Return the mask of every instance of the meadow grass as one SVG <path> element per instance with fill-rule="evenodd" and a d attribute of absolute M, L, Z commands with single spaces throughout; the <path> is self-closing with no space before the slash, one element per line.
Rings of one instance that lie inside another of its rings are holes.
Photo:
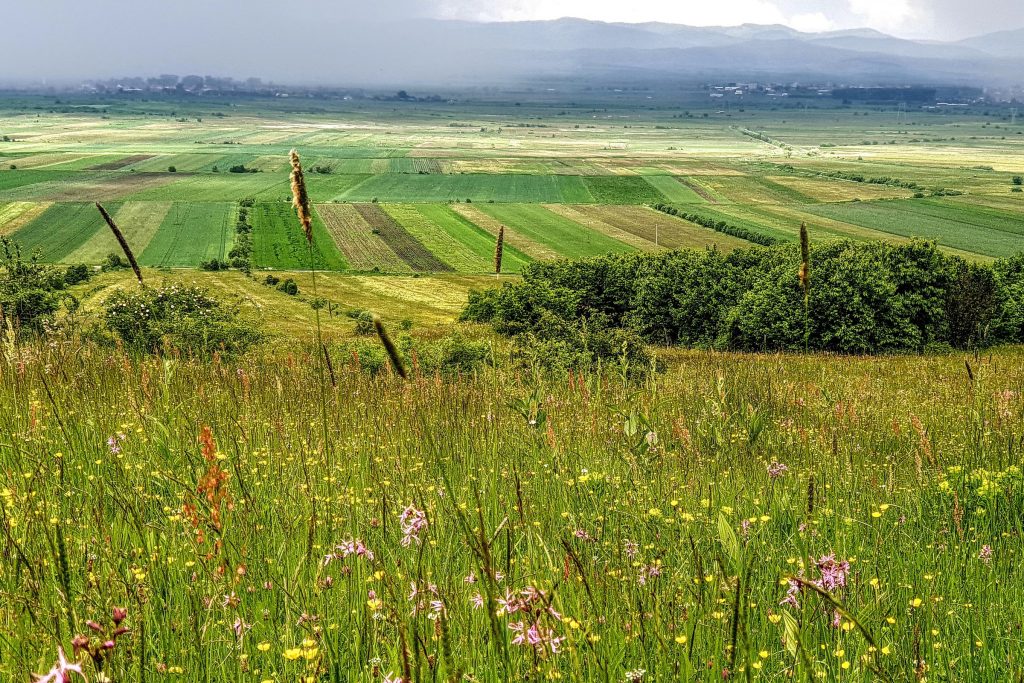
<path fill-rule="evenodd" d="M 1024 378 L 1021 350 L 1002 350 L 981 358 L 958 356 L 857 359 L 698 353 L 669 353 L 669 371 L 637 386 L 610 374 L 544 378 L 500 369 L 459 377 L 365 375 L 335 351 L 336 386 L 322 398 L 313 347 L 289 346 L 234 362 L 132 357 L 74 342 L 6 348 L 0 367 L 0 673 L 8 681 L 46 670 L 76 634 L 106 638 L 115 606 L 127 610 L 126 632 L 101 660 L 112 681 L 161 680 L 165 674 L 192 681 L 565 680 L 1011 680 L 1021 674 L 1021 448 Z"/>

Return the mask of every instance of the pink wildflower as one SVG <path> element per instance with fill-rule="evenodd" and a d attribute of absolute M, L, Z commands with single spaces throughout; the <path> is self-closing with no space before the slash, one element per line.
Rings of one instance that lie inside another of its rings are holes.
<path fill-rule="evenodd" d="M 80 675 L 84 681 L 86 678 L 79 664 L 68 662 L 62 648 L 58 646 L 58 660 L 46 675 L 35 675 L 35 683 L 69 683 L 72 679 L 71 674 L 74 673 Z"/>
<path fill-rule="evenodd" d="M 400 524 L 403 535 L 401 543 L 403 547 L 409 547 L 414 540 L 418 546 L 421 542 L 420 533 L 426 529 L 428 524 L 425 512 L 417 509 L 410 504 L 402 513 L 400 517 Z"/>
<path fill-rule="evenodd" d="M 846 586 L 846 578 L 850 568 L 849 562 L 843 561 L 836 561 L 834 554 L 821 557 L 817 562 L 817 566 L 822 575 L 817 585 L 823 589 L 831 592 L 835 590 Z"/>

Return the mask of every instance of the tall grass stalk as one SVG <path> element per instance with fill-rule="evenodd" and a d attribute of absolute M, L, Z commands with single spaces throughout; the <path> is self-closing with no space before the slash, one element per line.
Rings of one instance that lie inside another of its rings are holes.
<path fill-rule="evenodd" d="M 800 228 L 801 263 L 799 273 L 799 281 L 803 292 L 804 314 L 804 342 L 805 352 L 807 352 L 809 345 L 810 330 L 809 299 L 811 283 L 810 260 L 810 243 L 808 230 L 806 224 L 802 222 Z"/>
<path fill-rule="evenodd" d="M 503 252 L 505 231 L 505 225 L 500 225 L 495 245 L 494 264 L 496 278 L 500 276 L 502 269 Z"/>
<path fill-rule="evenodd" d="M 103 206 L 99 202 L 95 202 L 96 207 L 114 235 L 126 257 L 140 285 L 144 284 L 141 270 L 136 258 L 123 234 L 113 219 Z"/>

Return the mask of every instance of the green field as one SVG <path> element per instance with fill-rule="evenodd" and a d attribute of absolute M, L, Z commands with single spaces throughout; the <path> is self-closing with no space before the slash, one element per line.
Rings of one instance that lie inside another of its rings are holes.
<path fill-rule="evenodd" d="M 88 242 L 93 236 L 105 228 L 105 223 L 94 205 L 85 203 L 56 203 L 33 221 L 10 236 L 26 254 L 39 253 L 41 260 L 59 262 Z M 116 211 L 117 205 L 107 206 L 108 211 Z"/>
<path fill-rule="evenodd" d="M 933 110 L 844 105 L 816 95 L 748 107 L 667 86 L 563 92 L 556 83 L 508 93 L 494 87 L 418 102 L 390 96 L 235 97 L 114 92 L 0 97 L 0 209 L 0 233 L 45 262 L 0 267 L 0 682 L 217 683 L 690 683 L 948 683 L 1024 681 L 1024 351 L 1023 278 L 998 258 L 1024 250 L 1024 194 L 1011 191 L 1024 171 L 1024 125 L 1002 105 Z M 314 213 L 311 245 L 290 202 L 288 151 L 301 153 Z M 107 207 L 144 267 L 98 267 L 120 248 L 93 204 Z M 983 264 L 975 269 L 926 245 L 822 245 L 831 239 L 902 241 L 933 237 L 944 252 Z M 730 228 L 743 228 L 790 244 L 756 251 Z M 292 21 L 293 51 L 316 60 L 319 47 Z M 251 227 L 252 253 L 226 270 L 208 263 L 244 246 Z M 803 221 L 811 232 L 809 281 L 797 243 Z M 494 274 L 495 240 L 505 234 L 503 275 Z M 671 214 L 671 208 L 717 222 L 711 229 Z M 723 252 L 659 254 L 677 248 Z"/>
<path fill-rule="evenodd" d="M 526 204 L 488 205 L 479 207 L 482 211 L 508 226 L 518 233 L 557 252 L 563 256 L 588 256 L 611 252 L 631 251 L 628 245 L 566 219 L 542 206 Z"/>
<path fill-rule="evenodd" d="M 234 221 L 237 211 L 236 205 L 228 202 L 211 203 L 173 202 L 158 229 L 139 256 L 139 263 L 149 266 L 171 267 L 192 266 L 211 259 L 222 259 L 226 257 L 234 237 Z"/>
<path fill-rule="evenodd" d="M 460 272 L 486 272 L 494 269 L 495 240 L 491 235 L 448 207 L 441 205 L 386 205 L 385 210 L 406 230 L 428 249 L 453 269 Z M 517 273 L 530 259 L 509 244 L 503 251 L 502 272 Z"/>
<path fill-rule="evenodd" d="M 182 117 L 189 103 L 108 105 L 102 118 L 85 113 L 24 117 L 20 102 L 0 100 L 0 130 L 13 131 L 16 140 L 0 145 L 0 205 L 126 203 L 125 219 L 148 263 L 193 268 L 228 244 L 220 218 L 201 209 L 183 214 L 182 204 L 225 205 L 249 199 L 266 204 L 290 202 L 287 152 L 297 148 L 306 167 L 309 196 L 322 207 L 351 205 L 347 209 L 327 210 L 330 226 L 317 225 L 322 255 L 329 267 L 381 273 L 442 272 L 487 273 L 492 267 L 493 241 L 503 223 L 507 230 L 506 271 L 515 272 L 527 261 L 638 249 L 714 247 L 729 250 L 746 242 L 642 208 L 662 203 L 782 240 L 794 240 L 803 221 L 815 239 L 894 240 L 933 238 L 947 251 L 974 260 L 988 260 L 1024 249 L 1024 193 L 1012 193 L 1011 178 L 1024 172 L 1024 138 L 986 111 L 913 113 L 910 131 L 889 130 L 870 108 L 795 109 L 756 106 L 724 112 L 696 103 L 685 113 L 665 104 L 644 108 L 628 101 L 602 101 L 601 116 L 588 104 L 508 106 L 505 102 L 416 103 L 397 108 L 363 102 L 358 110 L 328 101 L 312 113 L 293 103 L 239 102 L 217 113 Z M 89 235 L 86 223 L 66 219 L 68 209 L 50 208 L 28 220 L 8 218 L 0 231 L 19 233 L 47 259 L 75 259 L 97 265 L 113 244 L 109 235 Z M 287 216 L 278 211 L 260 231 L 257 267 L 302 269 L 305 259 L 285 227 Z M 762 131 L 788 148 L 743 136 L 740 130 Z M 177 236 L 184 236 L 189 248 L 171 256 Z M 182 215 L 199 223 L 188 228 L 172 222 Z M 230 173 L 231 166 L 244 166 L 256 173 Z M 1002 125 L 1005 135 L 992 136 L 992 124 Z"/>
<path fill-rule="evenodd" d="M 1009 256 L 1022 250 L 1024 235 L 1024 224 L 1017 215 L 989 210 L 981 211 L 948 202 L 925 201 L 912 199 L 820 205 L 806 209 L 811 213 L 875 229 L 905 237 L 917 236 L 934 239 L 947 246 L 993 257 Z"/>
<path fill-rule="evenodd" d="M 290 204 L 282 202 L 262 202 L 256 204 L 250 212 L 253 234 L 254 262 L 257 267 L 280 269 L 306 270 L 310 268 L 310 248 L 302 229 L 296 220 L 294 210 Z M 348 267 L 343 256 L 336 247 L 318 215 L 314 214 L 313 225 L 313 260 L 316 268 L 326 270 L 344 270 Z"/>

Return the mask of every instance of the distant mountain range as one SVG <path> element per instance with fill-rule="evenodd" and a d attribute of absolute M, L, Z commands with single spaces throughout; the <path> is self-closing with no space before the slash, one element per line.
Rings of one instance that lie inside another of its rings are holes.
<path fill-rule="evenodd" d="M 415 74 L 448 81 L 477 82 L 540 77 L 565 78 L 655 80 L 748 79 L 786 81 L 807 80 L 884 85 L 913 83 L 1006 86 L 1024 86 L 1024 29 L 1007 31 L 956 42 L 917 41 L 898 38 L 870 29 L 807 33 L 779 25 L 745 25 L 734 27 L 697 27 L 660 23 L 630 24 L 607 23 L 577 19 L 547 21 L 478 23 L 465 21 L 417 20 L 390 25 L 388 43 L 413 48 Z"/>

